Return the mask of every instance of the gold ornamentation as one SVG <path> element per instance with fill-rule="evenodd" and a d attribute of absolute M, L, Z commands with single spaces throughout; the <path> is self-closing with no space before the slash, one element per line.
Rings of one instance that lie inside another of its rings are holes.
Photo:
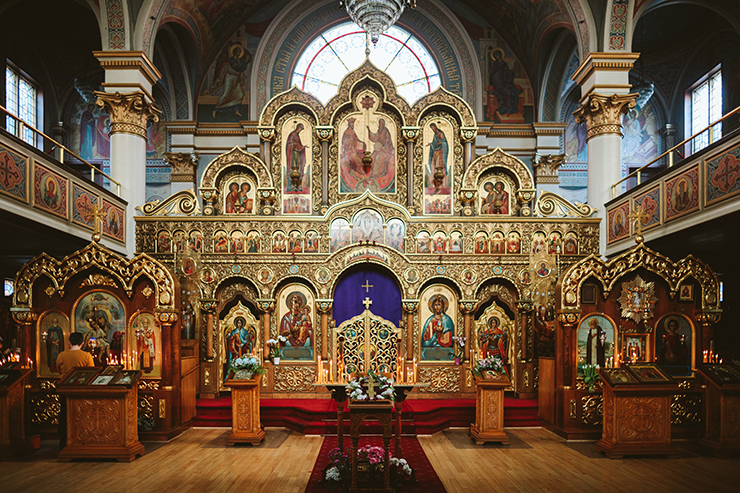
<path fill-rule="evenodd" d="M 702 394 L 697 393 L 693 394 L 673 394 L 671 404 L 671 424 L 675 425 L 696 424 L 701 423 L 703 412 L 703 405 Z"/>
<path fill-rule="evenodd" d="M 477 137 L 478 133 L 478 127 L 460 127 L 460 138 L 462 142 L 471 142 Z"/>
<path fill-rule="evenodd" d="M 569 414 L 570 419 L 577 419 L 577 405 L 576 400 L 572 399 L 571 398 L 569 403 L 570 407 Z"/>
<path fill-rule="evenodd" d="M 125 94 L 94 91 L 97 98 L 96 104 L 107 111 L 110 116 L 111 124 L 110 134 L 121 133 L 129 133 L 140 136 L 146 139 L 148 121 L 158 122 L 161 111 L 148 101 L 144 93 L 140 91 Z"/>
<path fill-rule="evenodd" d="M 166 152 L 164 155 L 164 160 L 171 166 L 171 182 L 195 182 L 195 168 L 197 167 L 198 159 L 198 153 L 180 153 Z"/>
<path fill-rule="evenodd" d="M 603 421 L 603 399 L 602 395 L 590 395 L 582 398 L 582 422 L 587 425 L 596 426 L 600 426 Z"/>
<path fill-rule="evenodd" d="M 371 370 L 377 374 L 389 371 L 394 367 L 398 357 L 399 348 L 397 342 L 401 335 L 401 331 L 390 322 L 373 314 L 369 309 L 370 300 L 366 298 L 369 303 L 365 304 L 366 308 L 362 314 L 345 321 L 331 332 L 332 352 L 332 359 L 336 361 L 343 360 L 346 374 Z"/>
<path fill-rule="evenodd" d="M 61 409 L 59 395 L 55 393 L 49 393 L 47 394 L 32 394 L 30 398 L 31 423 L 35 425 L 57 425 L 59 422 L 59 416 Z"/>
<path fill-rule="evenodd" d="M 232 150 L 227 153 L 221 155 L 215 159 L 207 166 L 201 179 L 201 195 L 203 188 L 218 191 L 220 183 L 219 182 L 220 177 L 227 169 L 236 165 L 241 165 L 253 172 L 257 178 L 257 189 L 266 188 L 272 189 L 276 187 L 273 181 L 273 176 L 265 163 L 259 157 L 240 148 L 235 146 Z M 206 196 L 202 195 L 205 201 Z"/>
<path fill-rule="evenodd" d="M 636 235 L 635 240 L 638 244 L 643 241 L 642 231 L 642 227 L 643 223 L 647 223 L 649 221 L 650 217 L 646 212 L 642 204 L 631 212 L 628 217 L 634 224 Z"/>
<path fill-rule="evenodd" d="M 133 296 L 133 285 L 142 275 L 152 281 L 157 293 L 155 300 L 157 311 L 174 307 L 175 300 L 174 291 L 174 281 L 170 272 L 166 267 L 145 253 L 140 254 L 129 260 L 94 242 L 59 261 L 43 253 L 25 265 L 18 274 L 13 301 L 14 308 L 29 308 L 32 304 L 32 285 L 42 275 L 50 278 L 55 288 L 62 296 L 67 281 L 80 272 L 93 268 L 109 273 L 125 291 L 128 297 Z"/>
<path fill-rule="evenodd" d="M 38 318 L 39 315 L 29 310 L 22 311 L 15 311 L 11 313 L 15 321 L 21 324 L 34 324 Z"/>
<path fill-rule="evenodd" d="M 139 391 L 154 391 L 159 390 L 160 386 L 160 380 L 146 380 L 140 379 L 137 386 Z"/>
<path fill-rule="evenodd" d="M 193 189 L 179 191 L 160 203 L 159 199 L 146 203 L 142 206 L 138 206 L 134 209 L 141 211 L 144 216 L 196 216 L 200 214 L 200 209 L 197 197 Z"/>
<path fill-rule="evenodd" d="M 407 313 L 415 313 L 418 308 L 419 304 L 419 300 L 409 299 L 403 299 L 402 302 L 403 310 Z"/>
<path fill-rule="evenodd" d="M 415 141 L 419 137 L 420 131 L 420 127 L 414 126 L 413 127 L 405 126 L 401 130 L 403 137 L 405 141 Z"/>
<path fill-rule="evenodd" d="M 557 194 L 549 191 L 542 191 L 538 197 L 537 201 L 534 208 L 534 217 L 562 217 L 583 218 L 592 216 L 597 210 L 589 205 L 576 202 L 572 204 L 564 198 Z"/>
<path fill-rule="evenodd" d="M 316 381 L 316 367 L 279 365 L 274 367 L 274 390 L 278 392 L 313 392 L 315 389 L 312 382 Z"/>
<path fill-rule="evenodd" d="M 560 281 L 561 287 L 561 305 L 565 308 L 580 308 L 580 288 L 583 281 L 592 276 L 601 282 L 603 295 L 607 297 L 619 279 L 636 270 L 642 268 L 659 276 L 667 282 L 671 293 L 671 297 L 675 297 L 680 285 L 690 276 L 700 284 L 703 295 L 701 299 L 703 311 L 718 317 L 721 310 L 718 305 L 719 282 L 714 272 L 702 261 L 690 255 L 675 263 L 668 258 L 648 248 L 643 242 L 606 263 L 594 254 L 567 269 Z"/>
<path fill-rule="evenodd" d="M 333 299 L 316 299 L 316 308 L 319 313 L 328 313 L 331 311 L 333 304 Z"/>
<path fill-rule="evenodd" d="M 81 283 L 80 287 L 95 286 L 107 286 L 116 287 L 116 284 L 113 279 L 107 276 L 100 274 L 91 274 Z"/>
<path fill-rule="evenodd" d="M 494 167 L 504 168 L 512 172 L 516 178 L 517 184 L 517 188 L 534 189 L 534 180 L 532 174 L 527 167 L 522 161 L 498 148 L 495 150 L 477 158 L 473 161 L 465 172 L 462 182 L 462 188 L 468 190 L 477 190 L 477 186 L 478 178 L 487 170 Z"/>
<path fill-rule="evenodd" d="M 210 368 L 206 367 L 205 369 L 204 367 L 204 386 L 206 387 L 210 387 L 210 379 L 211 375 Z"/>
<path fill-rule="evenodd" d="M 274 140 L 276 134 L 274 126 L 258 126 L 257 131 L 261 139 L 270 142 Z"/>
<path fill-rule="evenodd" d="M 654 282 L 646 282 L 638 275 L 631 281 L 622 283 L 622 291 L 620 296 L 617 300 L 620 304 L 622 318 L 632 319 L 638 324 L 643 320 L 647 320 L 653 317 L 653 308 L 658 299 L 655 295 Z"/>
<path fill-rule="evenodd" d="M 628 110 L 636 106 L 635 100 L 638 95 L 637 93 L 625 94 L 614 94 L 610 96 L 596 93 L 591 93 L 587 102 L 573 112 L 577 123 L 581 123 L 585 122 L 587 125 L 587 141 L 596 136 L 608 134 L 616 134 L 622 137 L 621 114 L 626 114 Z"/>
<path fill-rule="evenodd" d="M 275 308 L 275 299 L 256 299 L 255 302 L 260 311 L 267 313 L 271 313 Z"/>
<path fill-rule="evenodd" d="M 149 394 L 138 394 L 138 418 L 142 418 L 153 421 L 154 417 L 153 411 L 154 405 L 154 399 L 153 395 Z"/>
<path fill-rule="evenodd" d="M 541 155 L 538 160 L 535 160 L 533 164 L 538 184 L 560 184 L 558 172 L 559 167 L 565 162 L 565 154 L 559 154 L 555 155 L 550 154 L 546 155 Z"/>
<path fill-rule="evenodd" d="M 56 289 L 52 286 L 47 286 L 44 291 L 47 295 L 47 296 L 51 297 L 56 293 Z"/>
<path fill-rule="evenodd" d="M 158 400 L 159 404 L 159 409 L 158 416 L 161 420 L 166 418 L 166 399 L 160 399 Z"/>
<path fill-rule="evenodd" d="M 418 369 L 420 383 L 428 383 L 429 387 L 420 387 L 418 391 L 428 393 L 455 392 L 460 392 L 460 381 L 461 383 L 460 367 L 423 367 Z"/>
<path fill-rule="evenodd" d="M 334 132 L 334 126 L 323 126 L 317 125 L 315 128 L 318 137 L 320 141 L 329 141 L 333 138 Z"/>
<path fill-rule="evenodd" d="M 152 288 L 151 287 L 147 285 L 141 292 L 144 297 L 148 299 L 151 295 L 153 292 Z"/>

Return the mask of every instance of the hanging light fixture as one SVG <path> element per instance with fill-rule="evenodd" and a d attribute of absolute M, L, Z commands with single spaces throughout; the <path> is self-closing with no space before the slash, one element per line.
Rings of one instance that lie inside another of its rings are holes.
<path fill-rule="evenodd" d="M 339 0 L 340 8 L 345 8 L 353 21 L 369 34 L 370 38 L 374 46 L 377 42 L 380 35 L 388 30 L 399 18 L 406 7 L 414 9 L 416 5 L 416 0 Z"/>

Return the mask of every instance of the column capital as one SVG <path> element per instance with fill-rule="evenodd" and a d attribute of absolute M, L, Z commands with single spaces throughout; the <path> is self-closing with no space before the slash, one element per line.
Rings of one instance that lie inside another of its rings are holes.
<path fill-rule="evenodd" d="M 271 142 L 275 139 L 276 135 L 276 131 L 274 126 L 258 126 L 257 131 L 261 139 L 265 141 Z"/>
<path fill-rule="evenodd" d="M 478 127 L 460 127 L 460 138 L 462 142 L 470 142 L 474 141 L 478 134 Z"/>
<path fill-rule="evenodd" d="M 420 133 L 420 127 L 412 126 L 403 126 L 402 129 L 402 135 L 403 139 L 407 142 L 411 141 L 411 142 L 415 141 L 418 137 Z"/>
<path fill-rule="evenodd" d="M 22 311 L 13 311 L 12 315 L 15 321 L 21 324 L 31 324 L 35 323 L 39 316 L 39 314 L 34 312 L 30 310 L 24 310 Z"/>
<path fill-rule="evenodd" d="M 200 307 L 204 312 L 211 313 L 215 312 L 218 305 L 218 300 L 214 299 L 204 299 L 199 300 Z"/>
<path fill-rule="evenodd" d="M 695 314 L 695 319 L 702 325 L 708 327 L 720 321 L 722 310 L 720 309 L 706 309 L 702 311 Z"/>
<path fill-rule="evenodd" d="M 561 324 L 567 326 L 571 326 L 575 325 L 578 320 L 580 313 L 580 309 L 565 309 L 558 312 L 558 319 Z"/>
<path fill-rule="evenodd" d="M 316 302 L 316 310 L 323 314 L 327 313 L 332 310 L 333 304 L 333 299 L 317 299 Z"/>
<path fill-rule="evenodd" d="M 165 325 L 173 325 L 178 319 L 178 314 L 173 311 L 166 312 L 162 311 L 157 313 L 157 320 L 161 323 Z"/>
<path fill-rule="evenodd" d="M 565 154 L 547 154 L 541 156 L 532 163 L 535 171 L 536 181 L 539 184 L 559 184 L 558 168 L 565 162 Z"/>
<path fill-rule="evenodd" d="M 271 313 L 275 308 L 275 299 L 257 299 L 255 301 L 259 310 L 265 313 Z"/>
<path fill-rule="evenodd" d="M 532 311 L 534 307 L 534 304 L 532 300 L 521 299 L 516 302 L 517 308 L 520 313 L 524 313 Z"/>
<path fill-rule="evenodd" d="M 198 158 L 198 153 L 182 153 L 166 152 L 164 155 L 164 159 L 171 167 L 171 182 L 195 182 L 195 170 L 197 166 Z"/>
<path fill-rule="evenodd" d="M 478 300 L 459 300 L 459 306 L 461 311 L 465 314 L 467 314 L 472 313 L 478 303 Z"/>
<path fill-rule="evenodd" d="M 105 110 L 111 116 L 111 127 L 110 134 L 121 133 L 127 133 L 139 136 L 146 139 L 147 128 L 147 120 L 158 122 L 161 111 L 148 101 L 143 92 L 139 91 L 123 94 L 119 92 L 111 93 L 96 91 L 97 100 L 96 104 Z"/>
<path fill-rule="evenodd" d="M 573 112 L 577 123 L 581 123 L 585 122 L 587 125 L 587 141 L 596 136 L 610 134 L 622 135 L 621 116 L 630 109 L 636 106 L 635 100 L 638 95 L 637 93 L 604 95 L 605 94 L 591 93 L 587 101 L 582 104 L 580 108 Z"/>
<path fill-rule="evenodd" d="M 320 141 L 331 141 L 333 137 L 334 133 L 334 126 L 316 126 L 315 129 L 318 137 Z"/>
<path fill-rule="evenodd" d="M 415 299 L 403 299 L 402 302 L 403 310 L 407 313 L 414 313 L 418 308 L 419 304 L 419 300 Z"/>

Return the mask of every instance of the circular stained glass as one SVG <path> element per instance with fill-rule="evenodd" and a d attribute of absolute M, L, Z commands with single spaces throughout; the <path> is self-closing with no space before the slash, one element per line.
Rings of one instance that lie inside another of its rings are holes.
<path fill-rule="evenodd" d="M 292 84 L 312 94 L 325 104 L 337 93 L 340 82 L 347 73 L 361 65 L 365 61 L 366 34 L 356 23 L 348 22 L 325 31 L 309 44 L 300 57 L 292 77 Z M 441 86 L 441 77 L 437 66 L 429 52 L 413 35 L 401 28 L 394 26 L 381 36 L 376 46 L 370 45 L 370 60 L 374 65 L 388 74 L 395 82 L 398 93 L 410 103 Z"/>

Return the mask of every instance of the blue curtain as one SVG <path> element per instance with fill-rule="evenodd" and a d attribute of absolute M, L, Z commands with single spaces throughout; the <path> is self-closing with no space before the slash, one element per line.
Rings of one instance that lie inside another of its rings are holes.
<path fill-rule="evenodd" d="M 346 272 L 337 284 L 333 299 L 333 317 L 337 325 L 363 312 L 365 308 L 362 302 L 366 297 L 373 301 L 370 309 L 374 314 L 388 320 L 397 326 L 402 317 L 401 292 L 396 280 L 388 270 L 372 265 L 363 265 Z"/>

